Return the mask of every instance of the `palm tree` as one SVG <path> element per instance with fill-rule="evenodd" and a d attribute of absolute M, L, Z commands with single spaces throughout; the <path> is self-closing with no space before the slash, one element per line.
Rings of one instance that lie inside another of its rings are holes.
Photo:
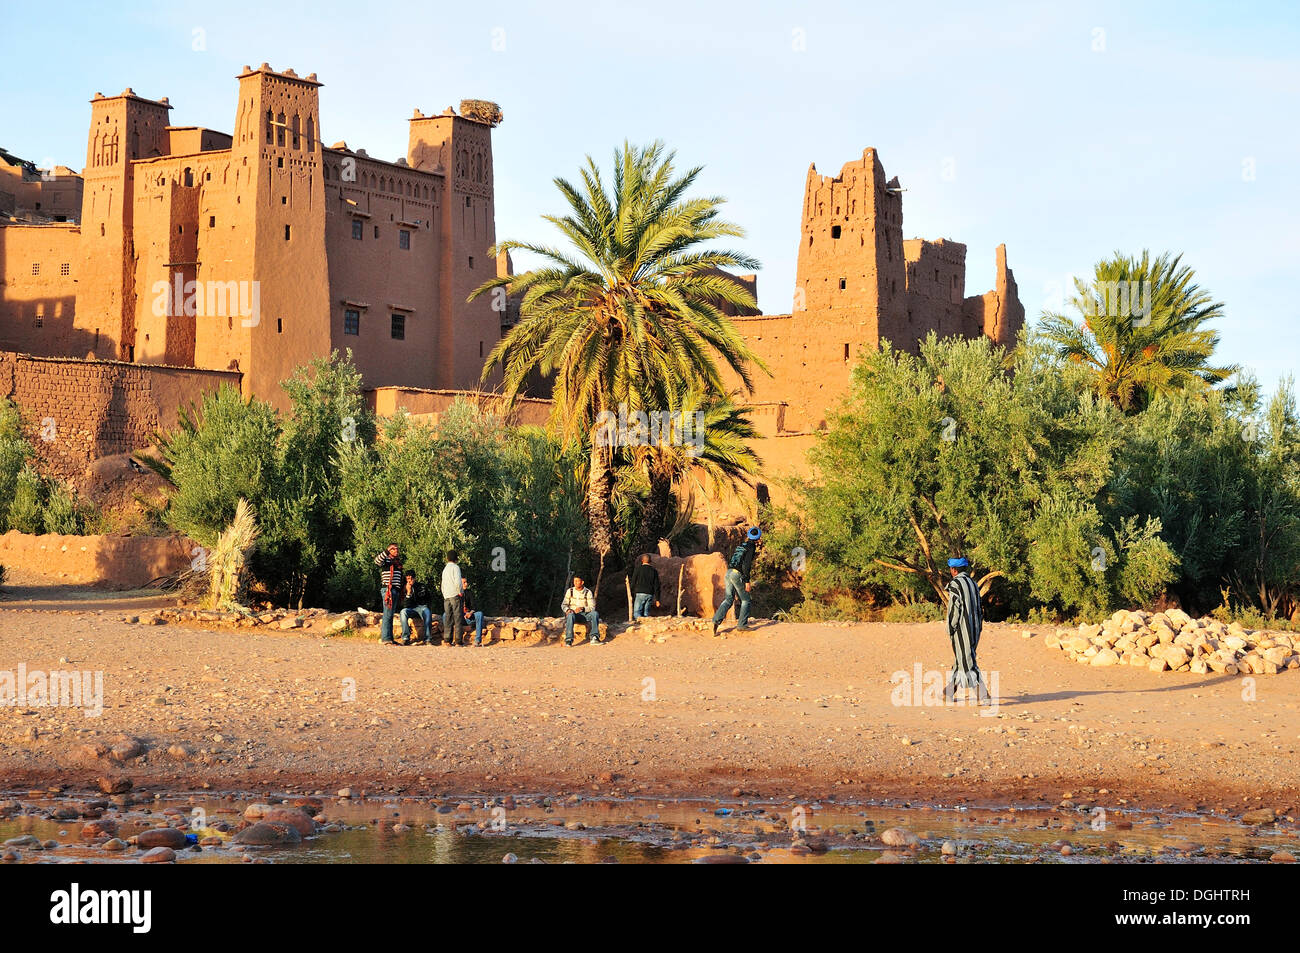
<path fill-rule="evenodd" d="M 1202 391 L 1225 380 L 1238 369 L 1234 366 L 1215 366 L 1210 361 L 1219 341 L 1219 333 L 1203 325 L 1224 315 L 1224 306 L 1194 282 L 1195 272 L 1167 253 L 1153 260 L 1145 249 L 1140 259 L 1115 253 L 1114 257 L 1097 263 L 1092 282 L 1075 279 L 1077 294 L 1070 302 L 1083 318 L 1078 322 L 1061 314 L 1044 312 L 1042 331 L 1061 357 L 1091 367 L 1097 393 L 1127 413 L 1142 409 L 1154 397 L 1180 391 Z"/>
<path fill-rule="evenodd" d="M 676 418 L 671 428 L 660 428 L 657 438 L 631 447 L 632 463 L 645 479 L 649 487 L 636 546 L 638 552 L 648 552 L 662 539 L 682 529 L 701 501 L 706 503 L 710 545 L 713 537 L 714 523 L 711 499 L 718 499 L 742 486 L 750 486 L 762 463 L 749 443 L 758 436 L 748 416 L 748 408 L 736 403 L 736 393 L 721 395 L 709 391 L 696 381 L 674 387 L 665 402 Z"/>
<path fill-rule="evenodd" d="M 513 402 L 534 370 L 553 379 L 554 418 L 565 444 L 586 444 L 589 452 L 587 507 L 592 546 L 603 564 L 614 545 L 611 505 L 613 448 L 597 439 L 601 424 L 623 404 L 630 409 L 662 407 L 656 400 L 664 382 L 697 380 L 711 392 L 726 392 L 719 358 L 737 375 L 747 390 L 753 389 L 748 364 L 765 369 L 721 307 L 753 308 L 753 296 L 718 268 L 756 269 L 759 263 L 740 252 L 701 248 L 702 244 L 718 238 L 744 236 L 741 228 L 718 217 L 722 197 L 687 198 L 686 193 L 702 170 L 698 167 L 678 176 L 673 163 L 675 155 L 657 141 L 642 148 L 626 144 L 615 155 L 612 188 L 608 188 L 596 163 L 588 156 L 579 187 L 561 178 L 553 180 L 570 207 L 566 216 L 544 216 L 570 244 L 567 251 L 531 242 L 505 241 L 490 253 L 524 251 L 544 259 L 541 268 L 484 282 L 470 299 L 500 287 L 520 302 L 520 320 L 490 352 L 483 370 L 484 382 L 497 365 L 503 368 L 503 392 Z"/>

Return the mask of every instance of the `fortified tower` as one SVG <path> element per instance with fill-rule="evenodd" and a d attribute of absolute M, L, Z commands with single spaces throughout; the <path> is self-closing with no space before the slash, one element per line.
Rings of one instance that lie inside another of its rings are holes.
<path fill-rule="evenodd" d="M 496 275 L 497 261 L 487 253 L 496 242 L 491 131 L 503 118 L 495 103 L 478 100 L 461 100 L 459 115 L 449 107 L 440 116 L 417 115 L 410 120 L 407 164 L 416 169 L 444 172 L 446 182 L 441 225 L 442 280 L 440 290 L 437 364 L 435 377 L 443 387 L 477 389 L 484 359 L 500 337 L 501 327 L 507 316 L 505 295 L 487 295 L 470 302 L 465 301 L 474 289 Z"/>
<path fill-rule="evenodd" d="M 81 253 L 74 327 L 92 342 L 92 348 L 100 358 L 134 360 L 136 292 L 134 279 L 133 212 L 134 160 L 164 155 L 167 150 L 167 129 L 170 106 L 166 97 L 156 101 L 138 97 L 130 87 L 117 96 L 107 98 L 98 92 L 91 101 L 92 112 L 85 169 L 81 229 Z"/>

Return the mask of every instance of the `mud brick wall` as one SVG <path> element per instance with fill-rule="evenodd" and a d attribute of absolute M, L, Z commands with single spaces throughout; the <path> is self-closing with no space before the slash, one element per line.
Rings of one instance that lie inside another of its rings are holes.
<path fill-rule="evenodd" d="M 129 452 L 152 444 L 156 432 L 175 427 L 180 409 L 199 400 L 225 383 L 239 389 L 242 376 L 237 372 L 93 360 L 46 358 L 0 351 L 0 395 L 14 402 L 22 413 L 25 432 L 37 454 L 36 466 L 42 473 L 79 484 L 89 463 L 102 457 Z"/>

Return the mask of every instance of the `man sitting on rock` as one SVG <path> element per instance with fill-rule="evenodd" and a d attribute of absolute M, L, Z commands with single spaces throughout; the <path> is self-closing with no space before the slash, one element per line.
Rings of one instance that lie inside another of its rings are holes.
<path fill-rule="evenodd" d="M 588 644 L 599 644 L 599 619 L 596 609 L 594 593 L 585 587 L 583 578 L 575 574 L 572 586 L 566 590 L 562 603 L 562 609 L 565 614 L 565 646 L 573 645 L 575 619 L 580 618 L 585 622 L 589 633 Z"/>
<path fill-rule="evenodd" d="M 423 624 L 420 637 L 414 640 L 414 644 L 432 643 L 432 616 L 428 586 L 417 580 L 414 570 L 407 570 L 405 574 L 405 604 L 400 613 L 401 634 L 403 646 L 412 644 L 410 637 L 410 620 L 412 616 L 418 616 Z"/>

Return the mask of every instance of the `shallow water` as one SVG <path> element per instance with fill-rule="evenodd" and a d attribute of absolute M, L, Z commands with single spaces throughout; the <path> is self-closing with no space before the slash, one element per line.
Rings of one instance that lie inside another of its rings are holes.
<path fill-rule="evenodd" d="M 294 847 L 238 849 L 231 844 L 178 853 L 181 863 L 244 863 L 244 855 L 282 863 L 500 863 L 508 853 L 520 862 L 633 863 L 732 862 L 793 863 L 870 863 L 882 858 L 910 862 L 1189 863 L 1266 861 L 1275 850 L 1300 850 L 1300 828 L 1289 822 L 1254 828 L 1217 815 L 1107 811 L 1104 817 L 1088 804 L 1049 810 L 776 802 L 555 799 L 536 797 L 419 800 L 324 800 L 318 820 L 330 828 Z M 136 847 L 116 854 L 79 840 L 84 820 L 54 820 L 46 815 L 60 807 L 80 809 L 95 798 L 31 798 L 22 800 L 24 813 L 0 820 L 0 842 L 24 834 L 59 842 L 53 849 L 18 848 L 22 862 L 131 862 L 139 857 Z M 154 799 L 103 812 L 123 824 L 122 836 L 182 818 L 200 818 L 207 827 L 238 826 L 248 805 L 271 802 L 264 798 L 196 796 Z M 913 832 L 921 841 L 912 850 L 886 850 L 880 834 L 895 827 Z M 944 857 L 945 842 L 955 855 Z"/>

